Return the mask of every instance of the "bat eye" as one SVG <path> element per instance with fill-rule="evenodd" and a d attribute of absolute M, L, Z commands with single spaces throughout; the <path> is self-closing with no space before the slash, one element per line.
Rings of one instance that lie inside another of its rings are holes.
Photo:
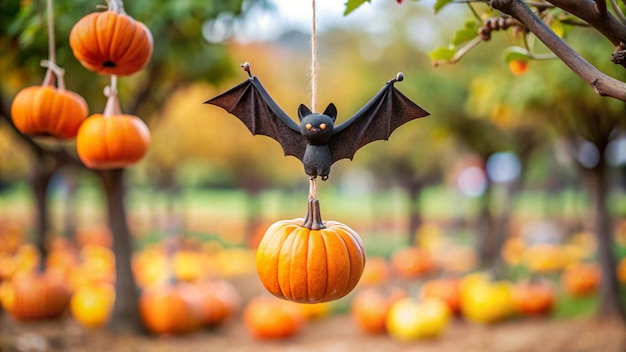
<path fill-rule="evenodd" d="M 321 130 L 325 130 L 327 126 L 325 125 L 327 124 L 323 123 L 319 125 L 319 127 Z"/>
<path fill-rule="evenodd" d="M 312 126 L 310 123 L 307 123 L 305 126 L 305 127 L 307 130 L 311 130 Z"/>

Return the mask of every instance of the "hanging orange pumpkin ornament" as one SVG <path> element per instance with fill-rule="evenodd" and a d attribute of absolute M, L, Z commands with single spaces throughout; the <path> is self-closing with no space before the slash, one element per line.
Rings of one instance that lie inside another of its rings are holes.
<path fill-rule="evenodd" d="M 319 201 L 316 197 L 315 178 L 310 180 L 312 192 L 309 197 L 307 212 L 304 218 L 278 221 L 269 227 L 259 245 L 256 258 L 257 270 L 262 283 L 268 291 L 277 297 L 300 303 L 315 303 L 331 301 L 343 297 L 353 290 L 360 278 L 364 268 L 366 258 L 363 243 L 356 232 L 344 224 L 334 221 L 322 221 L 320 212 Z"/>
<path fill-rule="evenodd" d="M 145 154 L 148 148 L 150 140 L 150 133 L 148 127 L 138 116 L 122 114 L 117 94 L 117 81 L 116 76 L 112 76 L 111 85 L 104 90 L 108 98 L 103 114 L 95 114 L 89 117 L 81 126 L 76 137 L 76 147 L 79 158 L 86 166 L 92 169 L 109 169 L 120 168 L 132 165 L 139 161 Z"/>
<path fill-rule="evenodd" d="M 48 68 L 42 85 L 24 88 L 16 95 L 11 105 L 11 117 L 14 125 L 22 133 L 32 136 L 49 136 L 62 140 L 70 139 L 75 137 L 79 127 L 88 115 L 88 109 L 87 104 L 81 96 L 65 88 L 64 75 L 64 70 L 55 64 L 55 48 L 52 0 L 48 0 L 47 5 L 49 53 L 49 59 L 41 62 L 41 66 Z"/>
<path fill-rule="evenodd" d="M 80 126 L 88 114 L 88 107 L 86 101 L 78 94 L 65 89 L 62 70 L 48 61 L 44 61 L 41 65 L 48 65 L 48 71 L 54 65 L 58 83 L 58 88 L 54 86 L 54 78 L 49 74 L 41 86 L 33 86 L 22 89 L 15 97 L 11 106 L 11 117 L 16 128 L 24 134 L 32 136 L 49 136 L 63 140 L 74 138 Z"/>
<path fill-rule="evenodd" d="M 127 15 L 120 0 L 108 0 L 108 11 L 92 13 L 82 18 L 75 24 L 70 33 L 70 46 L 75 57 L 84 67 L 98 74 L 125 76 L 133 74 L 142 69 L 150 60 L 153 50 L 153 37 L 147 26 Z"/>

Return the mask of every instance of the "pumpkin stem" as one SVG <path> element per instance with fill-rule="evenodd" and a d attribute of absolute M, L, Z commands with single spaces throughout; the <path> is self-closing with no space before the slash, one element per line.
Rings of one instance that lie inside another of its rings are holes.
<path fill-rule="evenodd" d="M 302 226 L 307 228 L 311 230 L 318 230 L 326 228 L 322 220 L 319 202 L 318 198 L 308 198 L 307 212 L 304 217 L 303 225 Z"/>
<path fill-rule="evenodd" d="M 121 115 L 121 108 L 119 103 L 117 87 L 117 76 L 112 74 L 111 79 L 111 84 L 105 87 L 104 91 L 104 95 L 108 98 L 103 114 L 106 118 L 113 115 Z"/>
<path fill-rule="evenodd" d="M 40 64 L 43 67 L 47 68 L 46 74 L 44 78 L 44 81 L 42 85 L 54 85 L 54 80 L 53 73 L 55 77 L 56 75 L 57 86 L 60 91 L 64 91 L 66 89 L 65 87 L 64 78 L 65 70 L 57 65 L 51 60 L 42 60 Z"/>
<path fill-rule="evenodd" d="M 107 0 L 107 2 L 109 10 L 120 14 L 125 13 L 124 5 L 122 1 L 123 0 Z"/>

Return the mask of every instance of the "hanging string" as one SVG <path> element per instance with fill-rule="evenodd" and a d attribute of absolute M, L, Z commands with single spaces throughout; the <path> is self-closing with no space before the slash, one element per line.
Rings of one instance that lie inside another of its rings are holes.
<path fill-rule="evenodd" d="M 316 112 L 317 100 L 317 68 L 318 64 L 317 59 L 317 45 L 316 12 L 316 0 L 312 0 L 312 21 L 311 44 L 311 106 L 312 112 Z"/>
<path fill-rule="evenodd" d="M 317 181 L 316 183 L 317 178 L 315 177 L 311 177 L 310 180 L 309 194 L 308 198 L 311 199 L 316 199 L 317 197 L 318 190 L 317 187 Z"/>
<path fill-rule="evenodd" d="M 48 60 L 44 61 L 51 63 L 51 66 L 56 64 L 55 38 L 54 35 L 54 23 L 53 4 L 53 0 L 47 0 L 47 6 L 46 10 L 47 14 L 48 45 Z M 54 85 L 53 75 L 54 71 L 50 69 L 50 66 L 43 66 L 49 68 L 46 72 L 43 83 L 45 85 Z"/>

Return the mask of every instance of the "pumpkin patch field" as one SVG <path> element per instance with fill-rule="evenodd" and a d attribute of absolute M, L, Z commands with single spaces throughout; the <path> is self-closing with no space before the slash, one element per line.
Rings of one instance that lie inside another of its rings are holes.
<path fill-rule="evenodd" d="M 110 229 L 104 224 L 78 227 L 72 238 L 56 236 L 50 241 L 45 274 L 29 274 L 37 265 L 40 255 L 29 242 L 30 234 L 18 226 L 3 225 L 0 235 L 2 239 L 0 300 L 3 309 L 0 321 L 0 347 L 9 351 L 27 351 L 39 348 L 46 351 L 81 351 L 224 350 L 245 351 L 259 349 L 270 351 L 311 350 L 455 351 L 462 347 L 464 351 L 557 351 L 568 350 L 597 351 L 620 351 L 624 345 L 624 331 L 619 319 L 599 316 L 598 266 L 583 256 L 548 264 L 540 251 L 527 243 L 515 244 L 518 239 L 509 239 L 503 247 L 503 271 L 500 277 L 479 268 L 468 238 L 446 222 L 427 222 L 419 228 L 420 246 L 408 245 L 391 222 L 386 229 L 387 236 L 358 227 L 363 252 L 365 265 L 355 287 L 337 298 L 312 304 L 293 302 L 271 293 L 263 275 L 271 274 L 258 261 L 268 243 L 251 244 L 246 240 L 259 230 L 274 236 L 281 232 L 263 222 L 249 233 L 236 218 L 219 220 L 220 215 L 211 214 L 212 209 L 197 208 L 187 214 L 188 218 L 179 235 L 169 237 L 146 219 L 164 216 L 163 199 L 147 193 L 131 193 L 134 201 L 129 220 L 137 230 L 132 269 L 139 289 L 139 313 L 145 333 L 117 335 L 108 329 L 115 300 L 115 266 Z M 206 194 L 233 208 L 243 199 L 236 192 Z M 17 205 L 13 210 L 5 208 L 18 223 L 29 216 L 18 206 L 25 198 L 15 193 L 10 199 Z M 590 239 L 587 234 L 577 234 L 569 242 L 550 249 L 557 252 Z M 97 222 L 99 209 L 88 209 L 86 203 L 79 218 Z M 307 283 L 285 282 L 294 293 Z M 346 222 L 361 215 L 345 212 Z M 285 222 L 273 226 L 298 226 Z M 190 205 L 200 201 L 191 196 Z"/>

